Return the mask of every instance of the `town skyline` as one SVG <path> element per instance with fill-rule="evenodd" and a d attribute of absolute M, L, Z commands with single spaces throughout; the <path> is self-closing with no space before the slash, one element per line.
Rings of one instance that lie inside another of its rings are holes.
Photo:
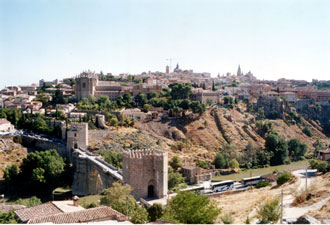
<path fill-rule="evenodd" d="M 44 76 L 40 75 L 38 80 L 37 76 L 33 81 L 26 83 L 8 83 L 7 86 L 4 82 L 0 84 L 0 89 L 3 88 L 13 86 L 21 86 L 34 84 L 38 85 L 39 81 L 42 80 L 60 80 L 68 78 L 73 78 L 78 76 L 82 72 L 86 72 L 90 71 L 99 74 L 102 72 L 104 75 L 109 74 L 116 76 L 123 74 L 138 76 L 143 75 L 141 74 L 146 73 L 146 77 L 150 71 L 151 75 L 152 74 L 156 72 L 160 72 L 166 74 L 166 67 L 162 70 L 158 70 L 152 71 L 148 70 L 135 73 L 125 72 L 113 73 L 110 71 L 99 70 L 99 71 L 94 70 L 90 69 L 84 69 L 78 72 L 73 75 L 57 75 L 59 76 L 53 75 L 48 76 L 50 75 Z M 210 73 L 212 78 L 217 78 L 218 76 L 222 77 L 226 76 L 230 73 L 230 76 L 237 75 L 237 70 L 238 68 L 242 69 L 242 74 L 246 74 L 250 72 L 259 80 L 263 80 L 274 81 L 281 79 L 294 80 L 304 80 L 310 82 L 315 79 L 315 80 L 319 80 L 321 81 L 323 79 L 319 79 L 312 77 L 309 79 L 298 79 L 287 77 L 280 77 L 273 79 L 268 79 L 259 75 L 259 76 L 253 73 L 253 71 L 249 70 L 244 70 L 244 66 L 243 69 L 240 63 L 235 70 L 216 74 L 214 74 Z M 194 72 L 203 73 L 209 73 L 208 71 L 196 71 L 192 68 L 181 68 L 180 66 L 181 69 L 186 70 L 193 70 Z M 177 63 L 176 64 L 172 66 L 170 73 L 172 73 L 175 67 L 176 66 L 181 64 Z M 169 63 L 165 65 L 169 66 Z"/>
<path fill-rule="evenodd" d="M 329 79 L 329 72 L 330 47 L 328 42 L 330 35 L 329 27 L 330 17 L 328 13 L 330 6 L 329 1 L 321 0 L 311 2 L 306 0 L 278 1 L 239 0 L 229 1 L 198 0 L 190 1 L 106 1 L 102 0 L 94 1 L 85 0 L 68 2 L 64 1 L 0 1 L 0 19 L 0 66 L 1 88 L 11 85 L 22 85 L 37 81 L 43 78 L 48 80 L 73 76 L 87 69 L 99 72 L 101 70 L 115 74 L 124 73 L 138 73 L 152 71 L 164 71 L 168 58 L 172 58 L 172 69 L 178 61 L 182 69 L 192 69 L 199 72 L 209 72 L 214 76 L 228 72 L 235 73 L 239 64 L 244 72 L 251 70 L 258 79 L 276 80 L 283 77 L 290 79 L 302 79 L 310 81 L 314 79 L 323 80 Z"/>

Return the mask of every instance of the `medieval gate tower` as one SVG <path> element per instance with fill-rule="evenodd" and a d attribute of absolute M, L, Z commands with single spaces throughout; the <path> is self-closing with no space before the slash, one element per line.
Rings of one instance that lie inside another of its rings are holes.
<path fill-rule="evenodd" d="M 161 198 L 167 195 L 168 189 L 168 156 L 167 152 L 159 150 L 131 150 L 133 151 L 123 152 L 123 176 L 124 182 L 132 186 L 133 190 L 132 193 L 136 199 L 143 198 Z"/>
<path fill-rule="evenodd" d="M 86 123 L 72 123 L 70 128 L 67 133 L 67 158 L 69 161 L 69 163 L 72 159 L 72 150 L 80 148 L 81 149 L 87 149 L 88 145 L 88 124 Z"/>

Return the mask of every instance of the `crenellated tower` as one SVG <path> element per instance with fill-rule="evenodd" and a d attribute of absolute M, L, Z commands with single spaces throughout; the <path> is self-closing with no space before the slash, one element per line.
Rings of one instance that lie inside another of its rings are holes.
<path fill-rule="evenodd" d="M 168 187 L 168 153 L 164 151 L 160 150 L 150 150 L 145 149 L 141 150 L 137 150 L 127 151 L 123 153 L 123 176 L 124 182 L 132 186 L 133 189 L 132 193 L 136 199 L 143 198 L 161 198 L 167 195 Z"/>

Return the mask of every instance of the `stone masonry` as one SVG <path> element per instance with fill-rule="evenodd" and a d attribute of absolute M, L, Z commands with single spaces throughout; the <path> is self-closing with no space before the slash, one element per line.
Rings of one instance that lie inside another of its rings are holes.
<path fill-rule="evenodd" d="M 132 193 L 136 199 L 143 198 L 161 198 L 167 195 L 168 187 L 168 156 L 167 152 L 159 150 L 131 150 L 133 151 L 123 152 L 123 174 L 124 182 L 132 186 L 133 190 Z"/>
<path fill-rule="evenodd" d="M 72 123 L 70 128 L 67 133 L 67 157 L 70 162 L 72 159 L 72 150 L 75 149 L 87 149 L 88 145 L 88 124 L 86 123 Z"/>

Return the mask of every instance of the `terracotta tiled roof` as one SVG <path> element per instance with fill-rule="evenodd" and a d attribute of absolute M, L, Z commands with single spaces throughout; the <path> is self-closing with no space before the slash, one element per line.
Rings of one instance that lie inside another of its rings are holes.
<path fill-rule="evenodd" d="M 126 217 L 122 214 L 115 210 L 111 208 L 106 206 L 102 206 L 102 207 L 93 208 L 85 210 L 74 212 L 67 213 L 63 213 L 35 218 L 32 219 L 28 221 L 28 224 L 47 223 L 61 224 L 66 223 L 64 224 L 73 223 L 81 223 L 95 221 L 116 220 L 121 221 L 125 221 Z"/>
<path fill-rule="evenodd" d="M 42 204 L 27 208 L 21 209 L 15 211 L 16 215 L 23 221 L 27 221 L 35 218 L 53 215 L 58 214 L 63 212 L 53 204 L 51 202 L 47 202 L 47 203 Z"/>
<path fill-rule="evenodd" d="M 0 205 L 0 212 L 6 212 L 14 210 L 18 210 L 21 209 L 26 208 L 25 206 L 21 205 L 7 205 L 3 203 Z"/>

